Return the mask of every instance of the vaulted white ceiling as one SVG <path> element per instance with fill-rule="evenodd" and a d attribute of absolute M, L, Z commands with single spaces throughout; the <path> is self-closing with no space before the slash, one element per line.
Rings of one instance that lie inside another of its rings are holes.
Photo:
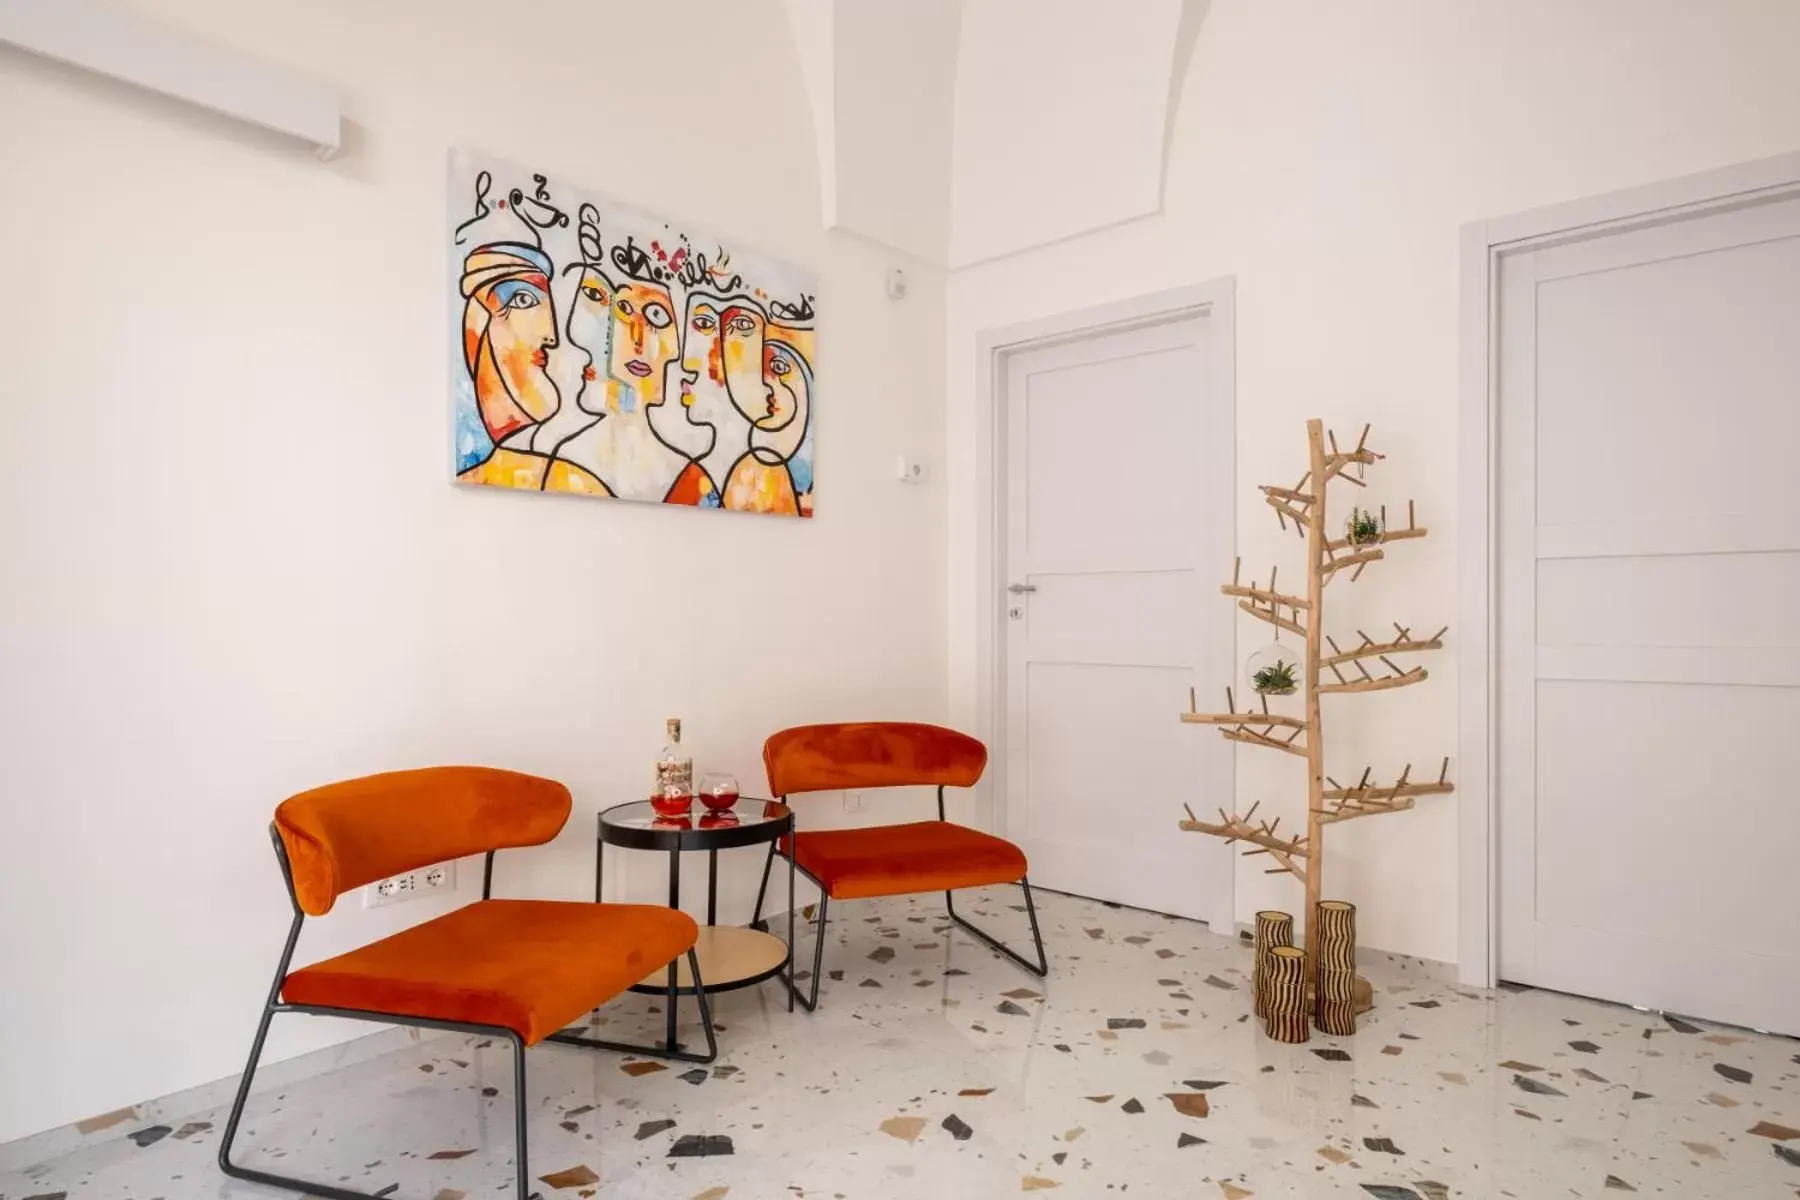
<path fill-rule="evenodd" d="M 846 229 L 938 264 L 944 261 L 949 233 L 949 156 L 961 0 L 907 0 L 904 4 L 861 0 L 785 0 L 813 112 L 820 171 L 822 215 L 827 227 Z"/>
<path fill-rule="evenodd" d="M 784 0 L 813 110 L 825 223 L 881 242 L 927 261 L 955 268 L 1159 211 L 1173 110 L 1209 0 L 905 0 Z"/>

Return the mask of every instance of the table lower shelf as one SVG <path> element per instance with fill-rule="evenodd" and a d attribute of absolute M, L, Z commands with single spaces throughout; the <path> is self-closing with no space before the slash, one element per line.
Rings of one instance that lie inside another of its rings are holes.
<path fill-rule="evenodd" d="M 779 937 L 753 929 L 731 926 L 701 926 L 695 950 L 705 990 L 709 994 L 750 986 L 777 976 L 789 963 L 789 948 Z M 665 970 L 659 970 L 631 989 L 643 993 L 667 993 L 667 975 Z M 684 954 L 677 962 L 677 990 L 690 995 L 696 990 L 687 959 Z"/>

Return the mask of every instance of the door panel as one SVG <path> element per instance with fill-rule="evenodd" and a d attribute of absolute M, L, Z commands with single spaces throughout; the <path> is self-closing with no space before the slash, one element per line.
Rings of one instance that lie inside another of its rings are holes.
<path fill-rule="evenodd" d="M 1109 569 L 1192 569 L 1195 550 L 1191 522 L 1178 516 L 1193 507 L 1190 472 L 1202 413 L 1170 392 L 1177 380 L 1193 380 L 1200 369 L 1198 344 L 1157 346 L 1153 343 L 1142 354 L 1099 361 L 1068 361 L 1083 349 L 1099 349 L 1084 343 L 1047 352 L 1036 369 L 1028 369 L 1024 379 L 1027 497 L 1024 513 L 1026 551 L 1033 571 L 1101 571 Z M 1166 341 L 1175 329 L 1156 329 L 1154 342 Z"/>
<path fill-rule="evenodd" d="M 1184 695 L 1192 672 L 1182 667 L 1100 665 L 1046 661 L 1029 665 L 1026 686 L 1031 772 L 1022 841 L 1028 848 L 1034 878 L 1049 887 L 1162 912 L 1201 916 L 1199 905 L 1205 898 L 1205 871 L 1217 867 L 1172 828 L 1179 815 L 1179 792 L 1156 787 L 1157 780 L 1186 781 L 1193 777 L 1193 734 L 1173 719 L 1149 723 L 1143 714 L 1166 709 L 1170 695 Z"/>
<path fill-rule="evenodd" d="M 1223 846 L 1175 832 L 1182 800 L 1210 807 L 1231 803 L 1232 769 L 1228 748 L 1178 723 L 1191 685 L 1232 675 L 1232 614 L 1209 584 L 1229 568 L 1232 542 L 1230 398 L 1213 392 L 1207 317 L 1190 316 L 1125 331 L 1098 334 L 1010 356 L 1006 386 L 1006 582 L 1032 589 L 1006 597 L 1006 832 L 1027 850 L 1034 881 L 1055 889 L 1218 922 L 1231 918 L 1231 858 Z"/>
<path fill-rule="evenodd" d="M 1800 437 L 1800 201 L 1779 201 L 1507 256 L 1502 260 L 1499 301 L 1499 961 L 1502 978 L 1788 1033 L 1800 1032 L 1800 949 L 1789 928 L 1800 901 L 1791 848 L 1800 842 L 1800 809 L 1789 803 L 1800 754 L 1800 628 L 1791 616 L 1800 588 L 1800 553 L 1786 463 Z"/>
<path fill-rule="evenodd" d="M 1200 594 L 1195 571 L 1160 571 L 1062 572 L 1032 572 L 1038 591 L 1030 596 L 1027 614 L 1033 652 L 1037 661 L 1108 662 L 1122 666 L 1152 666 L 1186 662 L 1192 654 L 1193 628 L 1197 612 L 1214 597 Z M 1096 614 L 1130 614 L 1130 619 L 1093 619 Z"/>
<path fill-rule="evenodd" d="M 1800 236 L 1721 249 L 1697 257 L 1665 257 L 1588 274 L 1540 280 L 1537 290 L 1538 511 L 1543 524 L 1630 522 L 1756 513 L 1789 493 L 1787 461 L 1800 440 L 1800 411 L 1788 348 L 1800 327 Z M 1736 215 L 1711 219 L 1730 224 Z"/>
<path fill-rule="evenodd" d="M 1578 851 L 1591 864 L 1609 860 L 1656 865 L 1652 870 L 1558 869 L 1540 873 L 1536 903 L 1539 920 L 1582 927 L 1601 936 L 1625 930 L 1674 944 L 1708 942 L 1735 953 L 1756 954 L 1790 941 L 1796 908 L 1772 905 L 1749 880 L 1770 882 L 1791 871 L 1791 850 L 1800 844 L 1800 806 L 1771 802 L 1769 772 L 1791 780 L 1800 774 L 1800 688 L 1552 680 L 1538 688 L 1539 838 Z"/>

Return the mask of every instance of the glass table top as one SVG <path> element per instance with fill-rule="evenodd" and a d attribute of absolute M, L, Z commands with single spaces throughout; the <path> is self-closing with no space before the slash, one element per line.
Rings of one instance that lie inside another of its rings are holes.
<path fill-rule="evenodd" d="M 601 830 L 618 829 L 668 833 L 720 830 L 745 830 L 786 820 L 790 813 L 786 806 L 775 801 L 741 795 L 733 808 L 719 812 L 708 811 L 699 797 L 695 797 L 690 812 L 683 816 L 665 816 L 657 813 L 648 800 L 614 806 L 599 814 Z"/>

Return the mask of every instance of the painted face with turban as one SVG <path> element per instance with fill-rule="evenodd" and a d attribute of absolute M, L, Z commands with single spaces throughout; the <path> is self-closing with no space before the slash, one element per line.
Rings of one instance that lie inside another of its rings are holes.
<path fill-rule="evenodd" d="M 549 352 L 558 345 L 557 325 L 550 289 L 551 261 L 536 246 L 502 241 L 477 247 L 465 260 L 460 290 L 466 301 L 463 336 L 465 363 L 472 377 L 483 423 L 496 443 L 522 427 L 544 421 L 558 410 L 561 398 L 547 371 Z"/>

